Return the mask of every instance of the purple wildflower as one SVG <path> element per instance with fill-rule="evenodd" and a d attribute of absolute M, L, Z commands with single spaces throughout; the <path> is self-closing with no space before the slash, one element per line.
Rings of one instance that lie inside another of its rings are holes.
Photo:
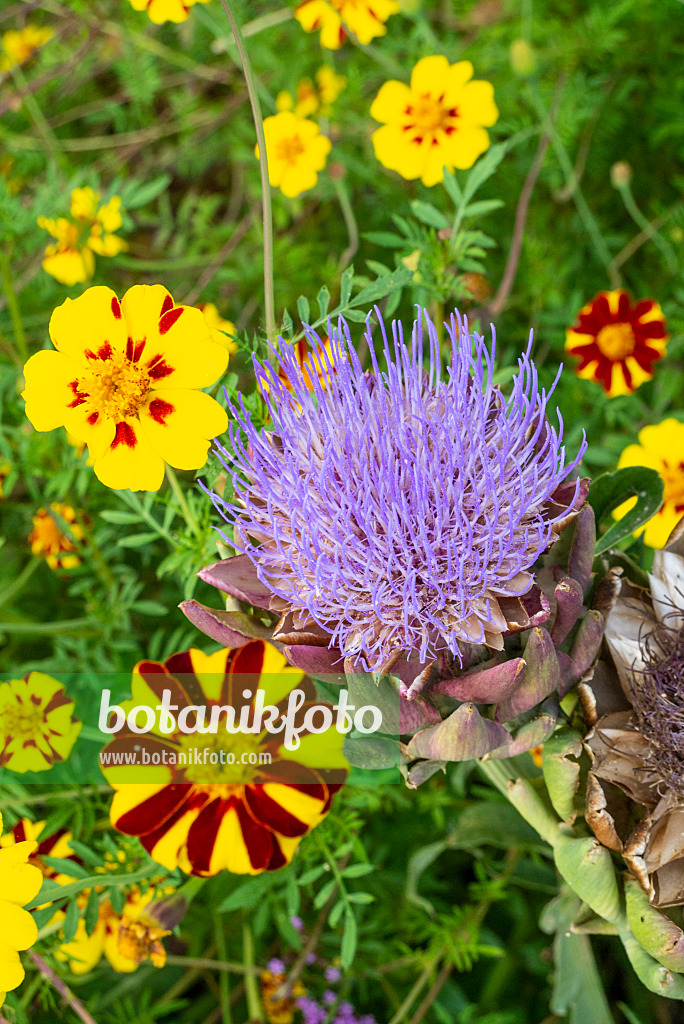
<path fill-rule="evenodd" d="M 323 995 L 323 1003 L 327 1005 L 331 1005 L 335 1003 L 337 999 L 337 995 L 334 991 L 330 990 L 326 990 Z"/>
<path fill-rule="evenodd" d="M 267 965 L 268 970 L 272 973 L 277 975 L 281 975 L 286 973 L 286 967 L 282 960 L 278 958 L 272 958 Z"/>
<path fill-rule="evenodd" d="M 328 966 L 325 970 L 324 974 L 325 978 L 328 982 L 332 984 L 336 983 L 341 979 L 341 973 L 338 967 L 332 966 Z"/>
<path fill-rule="evenodd" d="M 329 644 L 367 669 L 377 670 L 399 652 L 414 653 L 423 662 L 446 650 L 460 660 L 462 643 L 483 643 L 502 650 L 508 607 L 533 587 L 532 565 L 568 520 L 568 502 L 559 512 L 552 496 L 582 457 L 585 442 L 576 457 L 566 464 L 562 422 L 556 430 L 545 417 L 551 392 L 540 389 L 529 347 L 520 358 L 508 399 L 493 383 L 494 351 L 458 317 L 446 325 L 452 345 L 448 381 L 442 382 L 438 333 L 425 313 L 427 342 L 424 337 L 422 318 L 415 322 L 410 343 L 405 345 L 401 324 L 393 322 L 391 342 L 381 320 L 383 369 L 367 326 L 372 371 L 363 372 L 344 321 L 329 332 L 331 357 L 313 330 L 306 334 L 326 375 L 325 388 L 314 374 L 313 393 L 307 386 L 292 345 L 282 341 L 280 352 L 272 351 L 277 369 L 254 359 L 255 372 L 275 425 L 274 431 L 257 430 L 240 397 L 230 434 L 235 456 L 220 448 L 223 464 L 233 475 L 237 504 L 229 504 L 213 494 L 214 503 L 235 528 L 234 546 L 252 560 L 260 580 L 290 609 L 295 629 L 313 622 L 330 636 Z M 278 369 L 289 379 L 291 391 L 278 381 Z"/>
<path fill-rule="evenodd" d="M 290 917 L 290 922 L 292 926 L 296 931 L 301 932 L 304 927 L 304 923 L 302 919 L 298 915 L 294 915 Z"/>
<path fill-rule="evenodd" d="M 296 1005 L 301 1011 L 303 1016 L 304 1024 L 324 1024 L 328 1017 L 328 1011 L 314 1000 L 306 996 L 302 996 L 296 1000 Z"/>

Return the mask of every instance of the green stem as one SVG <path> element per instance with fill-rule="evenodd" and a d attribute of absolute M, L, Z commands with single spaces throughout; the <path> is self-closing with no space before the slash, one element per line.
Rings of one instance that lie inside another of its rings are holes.
<path fill-rule="evenodd" d="M 627 211 L 638 226 L 645 231 L 665 256 L 671 268 L 676 265 L 676 257 L 674 251 L 667 241 L 659 233 L 656 226 L 647 219 L 639 209 L 632 194 L 629 181 L 617 186 L 619 192 Z"/>
<path fill-rule="evenodd" d="M 125 499 L 123 496 L 124 491 L 121 496 L 124 501 L 139 514 L 144 521 L 157 533 L 166 540 L 174 549 L 178 548 L 178 544 L 167 530 L 147 511 L 135 492 L 127 492 Z"/>
<path fill-rule="evenodd" d="M 573 197 L 577 210 L 590 237 L 597 255 L 606 268 L 610 279 L 611 287 L 616 288 L 620 286 L 620 277 L 613 265 L 612 257 L 603 237 L 599 225 L 590 208 L 578 183 L 574 182 L 574 168 L 566 149 L 555 128 L 536 89 L 531 87 L 530 92 L 534 104 L 543 126 L 545 134 L 549 135 L 556 157 L 567 180 L 573 180 Z"/>
<path fill-rule="evenodd" d="M 270 341 L 275 343 L 276 337 L 273 250 L 273 225 L 270 187 L 265 136 L 263 125 L 263 120 L 256 82 L 251 64 L 239 26 L 231 5 L 231 0 L 220 0 L 232 31 L 241 61 L 253 115 L 257 139 L 261 178 L 262 196 L 264 271 L 264 292 L 266 332 Z"/>
<path fill-rule="evenodd" d="M 264 1022 L 263 1011 L 258 989 L 256 976 L 251 972 L 245 976 L 245 990 L 247 1003 L 249 1022 Z M 246 917 L 243 920 L 243 960 L 246 967 L 254 969 L 254 943 L 250 925 Z"/>
<path fill-rule="evenodd" d="M 77 789 L 61 790 L 30 795 L 18 795 L 14 797 L 0 800 L 0 809 L 28 806 L 47 802 L 53 800 L 61 800 L 82 799 L 89 796 L 111 791 L 111 787 L 107 785 L 83 787 Z M 3 790 L 9 788 L 5 786 Z"/>
<path fill-rule="evenodd" d="M 11 271 L 8 256 L 4 250 L 0 254 L 0 277 L 10 313 L 17 346 L 23 364 L 29 359 L 28 345 L 17 298 L 14 289 Z"/>
<path fill-rule="evenodd" d="M 482 760 L 477 762 L 477 766 L 485 777 L 504 795 L 520 814 L 539 834 L 547 842 L 553 847 L 558 837 L 559 819 L 544 803 L 530 783 L 524 779 L 515 775 L 504 760 Z"/>
<path fill-rule="evenodd" d="M 359 231 L 353 208 L 346 189 L 342 181 L 337 178 L 332 178 L 333 184 L 338 199 L 348 235 L 349 244 L 340 257 L 339 266 L 339 272 L 342 273 L 351 262 L 358 249 L 359 243 Z"/>
<path fill-rule="evenodd" d="M 172 955 L 167 955 L 166 961 L 167 965 L 210 971 L 233 973 L 240 975 L 252 975 L 257 978 L 261 973 L 261 968 L 250 967 L 224 960 L 217 960 L 209 958 Z"/>
<path fill-rule="evenodd" d="M 219 985 L 221 1016 L 223 1024 L 231 1024 L 232 1018 L 231 1012 L 230 989 L 230 985 L 228 975 L 226 971 L 222 970 L 219 976 Z M 223 922 L 219 912 L 214 912 L 214 930 L 219 959 L 223 962 L 227 964 L 227 949 Z"/>
<path fill-rule="evenodd" d="M 190 508 L 180 486 L 174 470 L 167 463 L 166 468 L 166 475 L 169 483 L 179 505 L 187 524 L 198 538 L 202 537 L 202 532 L 196 517 Z"/>
<path fill-rule="evenodd" d="M 3 605 L 11 601 L 23 588 L 26 583 L 42 562 L 41 558 L 33 557 L 26 565 L 14 582 L 8 586 L 0 596 L 0 605 Z"/>
<path fill-rule="evenodd" d="M 46 623 L 34 622 L 0 622 L 0 633 L 28 634 L 33 633 L 50 634 L 65 633 L 79 630 L 86 626 L 94 626 L 99 633 L 99 626 L 90 618 L 78 618 Z"/>
<path fill-rule="evenodd" d="M 42 112 L 31 91 L 28 83 L 20 67 L 16 64 L 10 70 L 16 88 L 41 138 L 49 156 L 60 175 L 64 168 L 61 162 L 63 158 L 58 141 Z"/>

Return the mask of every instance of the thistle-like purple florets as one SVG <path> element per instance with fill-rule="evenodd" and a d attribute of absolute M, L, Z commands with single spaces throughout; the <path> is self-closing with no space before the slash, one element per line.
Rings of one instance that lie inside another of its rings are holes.
<path fill-rule="evenodd" d="M 220 447 L 220 457 L 233 478 L 237 503 L 228 504 L 214 494 L 215 505 L 235 528 L 235 546 L 253 561 L 260 580 L 292 610 L 295 628 L 313 622 L 331 635 L 330 645 L 374 671 L 398 651 L 417 654 L 423 662 L 446 650 L 460 659 L 460 643 L 483 643 L 501 650 L 510 606 L 533 587 L 532 565 L 558 534 L 573 494 L 560 511 L 552 496 L 582 457 L 585 444 L 575 458 L 566 463 L 561 420 L 555 429 L 545 417 L 550 395 L 540 388 L 529 348 L 520 358 L 508 399 L 494 383 L 494 351 L 456 315 L 447 326 L 452 358 L 443 382 L 437 331 L 423 310 L 407 345 L 399 323 L 393 322 L 391 341 L 381 320 L 382 350 L 376 353 L 369 326 L 365 332 L 372 368 L 364 372 L 343 320 L 330 334 L 329 356 L 315 332 L 306 331 L 321 373 L 303 376 L 293 346 L 285 342 L 272 353 L 276 369 L 254 358 L 255 371 L 276 428 L 272 431 L 256 429 L 240 398 L 231 432 L 233 454 Z M 278 371 L 289 380 L 289 389 L 278 378 Z"/>

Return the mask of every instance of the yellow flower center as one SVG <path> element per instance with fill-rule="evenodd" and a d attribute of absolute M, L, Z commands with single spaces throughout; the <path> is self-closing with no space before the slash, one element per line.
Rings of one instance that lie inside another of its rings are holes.
<path fill-rule="evenodd" d="M 192 734 L 180 740 L 181 749 L 188 753 L 188 764 L 184 772 L 187 781 L 199 785 L 210 785 L 214 791 L 221 785 L 228 791 L 249 783 L 255 775 L 255 770 L 258 766 L 258 755 L 261 745 L 259 736 L 251 734 L 231 734 L 220 731 L 215 734 Z M 252 765 L 247 761 L 251 754 L 252 758 Z M 247 763 L 242 763 L 243 754 Z"/>
<path fill-rule="evenodd" d="M 118 942 L 118 951 L 122 956 L 139 964 L 147 959 L 151 960 L 154 967 L 161 968 L 166 964 L 166 952 L 160 940 L 171 932 L 142 921 L 127 921 L 125 917 L 119 929 Z"/>
<path fill-rule="evenodd" d="M 305 152 L 305 146 L 298 134 L 296 136 L 281 139 L 275 147 L 277 159 L 288 163 L 294 165 L 302 154 Z"/>
<path fill-rule="evenodd" d="M 416 127 L 426 131 L 433 131 L 442 126 L 447 119 L 448 113 L 444 108 L 439 100 L 427 95 L 420 97 L 417 103 L 413 104 L 411 110 L 411 116 Z"/>
<path fill-rule="evenodd" d="M 95 362 L 89 375 L 79 380 L 79 390 L 88 395 L 91 406 L 117 422 L 136 414 L 146 398 L 150 388 L 150 380 L 147 372 L 120 353 L 113 353 L 109 359 Z"/>
<path fill-rule="evenodd" d="M 616 323 L 607 325 L 600 330 L 596 338 L 596 342 L 602 354 L 612 361 L 620 361 L 631 355 L 635 347 L 636 341 L 632 328 L 628 323 Z"/>
<path fill-rule="evenodd" d="M 45 727 L 44 709 L 41 702 L 37 704 L 33 703 L 29 705 L 18 700 L 13 704 L 5 707 L 0 715 L 0 733 L 15 740 L 26 741 L 35 740 L 38 735 L 42 733 Z"/>

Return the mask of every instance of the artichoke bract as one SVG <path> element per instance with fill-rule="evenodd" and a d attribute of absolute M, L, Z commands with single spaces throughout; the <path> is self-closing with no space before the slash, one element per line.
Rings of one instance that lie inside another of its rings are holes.
<path fill-rule="evenodd" d="M 389 675 L 402 699 L 402 734 L 416 733 L 406 751 L 408 759 L 461 760 L 488 754 L 503 757 L 535 746 L 554 730 L 558 700 L 590 670 L 601 642 L 602 616 L 585 608 L 584 593 L 590 579 L 595 539 L 593 513 L 585 503 L 589 483 L 574 473 L 586 446 L 566 457 L 561 419 L 555 428 L 546 416 L 551 393 L 540 387 L 529 347 L 519 358 L 508 398 L 494 382 L 494 350 L 456 314 L 445 324 L 451 361 L 443 375 L 438 333 L 423 310 L 408 342 L 396 321 L 389 334 L 380 318 L 381 346 L 375 346 L 369 325 L 366 332 L 371 368 L 363 370 L 344 321 L 328 326 L 328 344 L 307 329 L 309 345 L 323 372 L 305 380 L 292 342 L 271 350 L 274 366 L 254 360 L 255 370 L 274 428 L 258 430 L 241 400 L 231 407 L 230 445 L 219 446 L 218 456 L 233 482 L 235 501 L 211 494 L 216 507 L 234 531 L 223 539 L 241 553 L 202 569 L 198 576 L 234 599 L 225 613 L 189 600 L 180 607 L 198 627 L 224 645 L 263 635 L 282 644 L 289 661 L 314 676 L 329 675 L 341 683 L 349 674 Z M 279 618 L 248 616 L 235 600 Z"/>
<path fill-rule="evenodd" d="M 684 519 L 674 530 L 664 550 L 656 551 L 647 590 L 615 575 L 608 581 L 612 592 L 605 633 L 610 658 L 601 659 L 591 681 L 585 681 L 579 689 L 582 705 L 590 730 L 584 742 L 592 762 L 588 778 L 585 818 L 603 845 L 619 853 L 656 908 L 684 905 L 684 622 Z"/>

